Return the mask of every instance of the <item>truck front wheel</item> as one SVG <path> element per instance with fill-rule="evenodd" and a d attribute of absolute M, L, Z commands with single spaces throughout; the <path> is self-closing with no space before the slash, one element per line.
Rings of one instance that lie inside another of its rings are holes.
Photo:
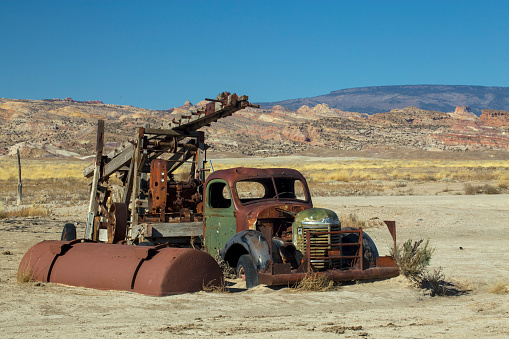
<path fill-rule="evenodd" d="M 258 277 L 258 273 L 255 264 L 253 260 L 249 254 L 245 254 L 239 257 L 236 269 L 237 277 L 242 278 L 246 281 L 246 288 L 249 289 L 258 285 L 259 284 Z"/>

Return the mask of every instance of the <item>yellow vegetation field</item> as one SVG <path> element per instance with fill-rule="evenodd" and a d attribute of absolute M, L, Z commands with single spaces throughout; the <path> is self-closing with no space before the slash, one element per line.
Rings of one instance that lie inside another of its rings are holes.
<path fill-rule="evenodd" d="M 283 158 L 269 161 L 263 158 L 253 159 L 217 160 L 213 162 L 214 170 L 236 167 L 280 167 L 293 168 L 302 172 L 308 181 L 313 196 L 352 195 L 417 194 L 414 190 L 418 185 L 435 182 L 441 186 L 434 191 L 452 194 L 494 194 L 507 192 L 509 187 L 509 160 L 411 160 L 389 159 L 334 159 L 306 158 L 301 161 L 282 157 Z M 60 201 L 73 202 L 88 200 L 88 180 L 83 177 L 82 172 L 92 161 L 46 160 L 22 160 L 23 202 L 36 204 Z M 16 161 L 1 159 L 0 164 L 0 199 L 11 202 L 15 200 L 17 177 Z M 189 166 L 181 166 L 174 177 L 178 180 L 186 180 Z"/>
<path fill-rule="evenodd" d="M 488 180 L 497 180 L 501 182 L 509 182 L 509 160 L 470 160 L 466 161 L 454 160 L 414 160 L 386 159 L 363 159 L 357 160 L 292 162 L 284 160 L 280 162 L 265 162 L 261 159 L 255 163 L 250 162 L 246 167 L 284 167 L 296 169 L 302 172 L 310 182 L 327 182 L 332 181 L 355 182 L 378 180 L 435 181 L 446 180 L 465 181 Z M 22 165 L 22 178 L 31 180 L 48 179 L 83 179 L 82 171 L 91 162 L 56 160 L 52 161 L 46 160 L 23 160 Z M 0 165 L 0 180 L 17 180 L 17 173 L 16 162 L 12 160 L 1 160 Z M 234 162 L 214 162 L 214 170 L 245 166 L 241 159 Z"/>
<path fill-rule="evenodd" d="M 34 180 L 45 179 L 66 179 L 70 178 L 75 179 L 80 179 L 84 177 L 82 173 L 85 167 L 91 162 L 58 160 L 22 160 L 21 162 L 22 172 L 22 179 Z M 0 180 L 17 180 L 18 176 L 17 163 L 15 160 L 5 159 L 0 160 Z"/>
<path fill-rule="evenodd" d="M 378 180 L 435 181 L 445 180 L 464 181 L 497 180 L 501 183 L 509 183 L 509 160 L 471 160 L 467 161 L 453 160 L 413 160 L 387 159 L 361 159 L 359 160 L 325 161 L 302 162 L 262 163 L 257 164 L 252 167 L 287 167 L 296 169 L 302 172 L 310 182 L 328 182 L 332 181 L 351 182 L 374 181 Z M 234 163 L 220 163 L 214 164 L 214 170 L 243 166 L 242 161 Z"/>

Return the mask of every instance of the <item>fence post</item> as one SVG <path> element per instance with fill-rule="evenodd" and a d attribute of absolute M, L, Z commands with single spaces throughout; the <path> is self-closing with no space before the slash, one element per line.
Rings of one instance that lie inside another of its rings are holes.
<path fill-rule="evenodd" d="M 18 176 L 17 197 L 17 205 L 21 205 L 22 203 L 22 187 L 21 170 L 20 153 L 18 147 L 17 152 L 17 158 Z"/>

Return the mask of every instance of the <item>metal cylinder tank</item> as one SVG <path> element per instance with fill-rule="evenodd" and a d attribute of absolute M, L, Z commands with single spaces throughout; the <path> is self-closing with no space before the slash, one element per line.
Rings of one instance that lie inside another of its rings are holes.
<path fill-rule="evenodd" d="M 159 246 L 136 246 L 87 242 L 78 240 L 68 242 L 60 241 L 44 241 L 33 246 L 24 256 L 19 267 L 18 274 L 29 274 L 35 281 L 52 282 L 105 290 L 125 290 L 153 296 L 162 296 L 200 291 L 205 286 L 220 286 L 223 282 L 223 276 L 222 271 L 213 257 L 203 251 L 187 248 L 175 248 Z"/>

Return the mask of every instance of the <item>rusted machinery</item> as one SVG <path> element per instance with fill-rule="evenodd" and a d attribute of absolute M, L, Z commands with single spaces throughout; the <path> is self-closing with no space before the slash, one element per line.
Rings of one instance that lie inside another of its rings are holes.
<path fill-rule="evenodd" d="M 84 239 L 76 240 L 74 224 L 67 224 L 64 228 L 61 241 L 44 241 L 34 246 L 26 253 L 19 267 L 20 274 L 28 272 L 37 280 L 102 289 L 124 290 L 157 296 L 198 291 L 207 285 L 217 286 L 223 283 L 222 271 L 215 260 L 208 253 L 192 248 L 201 245 L 202 198 L 205 175 L 205 152 L 204 133 L 198 129 L 250 105 L 247 97 L 223 92 L 215 99 L 210 99 L 204 108 L 180 117 L 163 126 L 152 127 L 145 126 L 138 129 L 136 138 L 107 155 L 103 155 L 104 133 L 104 121 L 99 120 L 95 164 L 84 171 L 84 175 L 91 179 L 91 195 Z M 192 164 L 188 178 L 182 181 L 175 181 L 174 172 L 188 161 Z M 121 181 L 121 186 L 111 185 L 110 179 L 113 174 Z M 168 246 L 167 233 L 171 233 L 172 247 Z"/>
<path fill-rule="evenodd" d="M 173 120 L 168 125 L 155 128 L 148 126 L 139 128 L 136 139 L 104 157 L 102 151 L 104 140 L 104 123 L 99 120 L 96 160 L 94 165 L 85 169 L 84 176 L 92 178 L 90 203 L 84 239 L 112 243 L 124 241 L 130 245 L 148 241 L 154 244 L 167 243 L 166 237 L 179 238 L 180 243 L 188 244 L 191 238 L 199 244 L 201 234 L 203 185 L 205 180 L 206 145 L 204 141 L 204 133 L 198 129 L 251 105 L 248 101 L 248 97 L 223 92 L 214 99 L 205 99 L 210 102 L 203 109 Z M 186 162 L 192 164 L 186 180 L 176 180 L 174 172 Z M 110 177 L 115 174 L 121 181 L 120 190 L 110 184 Z"/>
<path fill-rule="evenodd" d="M 375 244 L 362 229 L 342 228 L 335 211 L 314 207 L 306 180 L 298 171 L 284 168 L 270 169 L 237 168 L 217 171 L 205 178 L 206 146 L 203 133 L 197 129 L 251 105 L 245 97 L 225 92 L 209 102 L 203 110 L 194 112 L 159 128 L 149 126 L 139 127 L 135 140 L 103 157 L 104 123 L 99 120 L 96 162 L 83 172 L 91 181 L 91 194 L 84 240 L 74 240 L 72 223 L 65 226 L 61 242 L 42 243 L 35 246 L 28 252 L 20 266 L 31 267 L 37 279 L 97 288 L 126 290 L 155 295 L 187 292 L 199 289 L 205 284 L 220 284 L 223 278 L 218 266 L 212 257 L 218 253 L 245 279 L 248 289 L 260 283 L 271 285 L 284 285 L 297 282 L 309 274 L 325 275 L 336 281 L 397 277 L 399 270 L 392 257 L 379 255 Z M 185 163 L 190 163 L 188 177 L 179 180 L 175 171 Z M 395 222 L 386 221 L 387 227 L 396 242 Z M 115 174 L 121 182 L 117 186 L 111 176 Z M 164 270 L 165 274 L 157 275 L 152 270 Z M 77 273 L 76 266 L 84 268 Z"/>

